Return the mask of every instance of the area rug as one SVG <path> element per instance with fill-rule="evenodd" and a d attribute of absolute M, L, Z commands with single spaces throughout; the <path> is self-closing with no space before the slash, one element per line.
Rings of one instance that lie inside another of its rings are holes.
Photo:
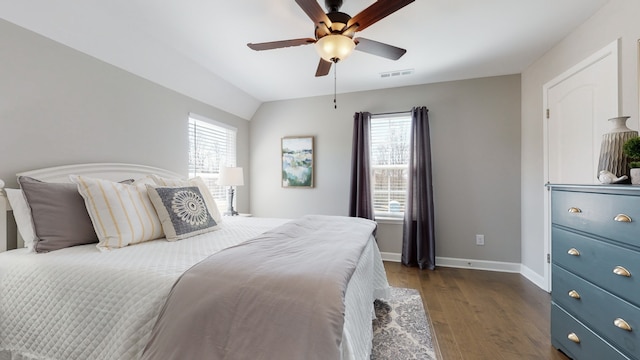
<path fill-rule="evenodd" d="M 419 292 L 415 289 L 397 288 L 392 287 L 389 299 L 375 301 L 376 317 L 373 321 L 374 339 L 371 360 L 436 360 L 436 353 L 428 321 Z"/>

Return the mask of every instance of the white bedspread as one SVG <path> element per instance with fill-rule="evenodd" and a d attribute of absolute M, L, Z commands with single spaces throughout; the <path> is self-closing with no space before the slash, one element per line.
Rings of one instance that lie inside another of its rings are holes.
<path fill-rule="evenodd" d="M 253 237 L 287 221 L 282 219 L 244 218 L 226 218 L 219 230 L 177 242 L 157 240 L 107 252 L 101 252 L 92 245 L 79 246 L 43 254 L 30 253 L 23 249 L 0 253 L 0 359 L 136 359 L 140 357 L 152 328 L 173 284 L 184 271 L 213 253 Z M 351 311 L 358 291 L 371 291 L 370 286 L 386 288 L 386 279 L 376 246 L 372 246 L 354 275 L 374 278 L 362 280 L 357 289 L 347 288 L 344 358 L 360 359 L 363 353 L 368 353 L 371 345 L 358 336 L 367 322 L 370 330 L 371 309 Z M 365 270 L 372 265 L 374 272 Z"/>

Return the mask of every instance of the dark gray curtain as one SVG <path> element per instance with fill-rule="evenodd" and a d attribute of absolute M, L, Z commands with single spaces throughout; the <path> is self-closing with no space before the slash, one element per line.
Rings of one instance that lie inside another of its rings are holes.
<path fill-rule="evenodd" d="M 350 189 L 349 216 L 366 218 L 374 220 L 374 212 L 372 200 L 370 170 L 370 132 L 371 114 L 367 112 L 361 112 L 354 115 L 353 137 L 352 150 L 351 185 Z"/>
<path fill-rule="evenodd" d="M 412 121 L 411 128 L 407 201 L 405 207 L 405 215 L 403 229 L 402 264 L 409 266 L 417 266 L 421 269 L 435 269 L 435 242 L 431 155 L 428 111 L 426 107 L 412 108 Z"/>

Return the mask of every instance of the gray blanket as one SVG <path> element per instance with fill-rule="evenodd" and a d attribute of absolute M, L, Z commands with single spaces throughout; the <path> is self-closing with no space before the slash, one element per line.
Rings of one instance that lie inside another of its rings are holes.
<path fill-rule="evenodd" d="M 166 359 L 218 359 L 235 360 L 286 359 L 324 360 L 339 359 L 345 313 L 344 294 L 360 257 L 376 226 L 374 222 L 365 219 L 328 216 L 306 216 L 269 231 L 258 237 L 210 256 L 186 272 L 174 286 L 154 328 L 152 335 L 143 355 L 143 359 L 155 360 Z"/>

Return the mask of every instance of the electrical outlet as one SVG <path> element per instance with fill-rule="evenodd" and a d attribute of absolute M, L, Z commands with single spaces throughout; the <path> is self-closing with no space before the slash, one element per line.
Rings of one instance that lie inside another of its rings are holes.
<path fill-rule="evenodd" d="M 484 245 L 484 235 L 480 234 L 476 234 L 476 245 Z"/>

